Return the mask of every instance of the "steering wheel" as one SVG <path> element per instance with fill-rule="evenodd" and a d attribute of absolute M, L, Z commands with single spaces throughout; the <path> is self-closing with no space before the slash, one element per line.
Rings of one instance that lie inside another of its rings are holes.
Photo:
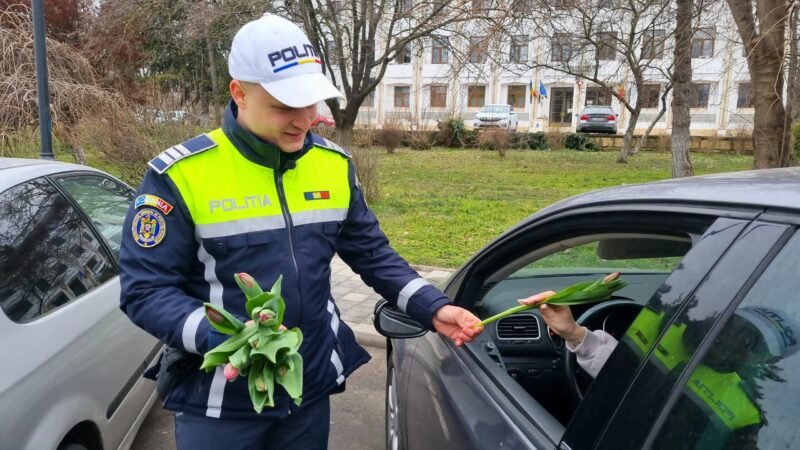
<path fill-rule="evenodd" d="M 616 331 L 624 332 L 644 306 L 628 298 L 616 296 L 611 300 L 595 305 L 583 313 L 576 321 L 579 325 L 587 327 L 590 331 L 596 329 L 607 331 L 606 326 L 609 318 L 616 314 L 622 314 L 626 320 L 625 329 Z M 585 392 L 593 379 L 590 375 L 581 369 L 577 364 L 576 356 L 566 348 L 562 360 L 563 372 L 570 400 L 573 406 L 577 406 L 582 400 Z M 619 340 L 623 337 L 619 335 L 614 337 Z"/>

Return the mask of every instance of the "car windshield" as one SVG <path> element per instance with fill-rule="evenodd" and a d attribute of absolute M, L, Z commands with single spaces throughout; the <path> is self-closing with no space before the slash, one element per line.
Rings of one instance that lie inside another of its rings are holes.
<path fill-rule="evenodd" d="M 484 113 L 507 113 L 509 109 L 509 107 L 504 105 L 487 105 L 482 108 L 481 112 Z"/>
<path fill-rule="evenodd" d="M 613 112 L 610 108 L 606 107 L 601 108 L 597 107 L 593 108 L 588 108 L 584 109 L 583 113 L 586 114 L 613 114 Z"/>

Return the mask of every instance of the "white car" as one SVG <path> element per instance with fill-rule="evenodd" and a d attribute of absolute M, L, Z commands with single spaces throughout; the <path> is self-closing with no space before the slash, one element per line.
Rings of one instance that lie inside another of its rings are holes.
<path fill-rule="evenodd" d="M 156 398 L 154 382 L 142 378 L 143 371 L 154 363 L 162 346 L 157 340 L 132 324 L 119 308 L 118 256 L 124 215 L 135 194 L 130 187 L 103 172 L 83 166 L 36 160 L 0 158 L 0 338 L 3 364 L 0 379 L 0 448 L 20 450 L 92 450 L 129 448 L 138 429 Z"/>
<path fill-rule="evenodd" d="M 510 105 L 493 104 L 491 105 L 486 105 L 477 112 L 473 121 L 473 125 L 474 129 L 493 128 L 498 128 L 513 131 L 517 130 L 517 116 L 514 110 Z"/>

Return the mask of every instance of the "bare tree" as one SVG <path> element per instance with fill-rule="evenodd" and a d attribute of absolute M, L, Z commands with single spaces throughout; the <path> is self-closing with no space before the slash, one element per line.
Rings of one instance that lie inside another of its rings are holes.
<path fill-rule="evenodd" d="M 753 135 L 755 168 L 783 167 L 792 165 L 794 161 L 790 143 L 790 129 L 787 125 L 786 111 L 785 107 L 787 100 L 784 90 L 784 76 L 787 48 L 786 38 L 788 31 L 790 12 L 794 5 L 793 0 L 726 0 L 729 6 L 747 54 L 747 60 L 754 97 L 755 118 Z"/>
<path fill-rule="evenodd" d="M 312 42 L 321 54 L 324 66 L 334 83 L 342 87 L 346 101 L 343 106 L 335 99 L 326 102 L 335 119 L 340 141 L 345 145 L 349 144 L 360 107 L 381 81 L 390 62 L 432 38 L 439 38 L 445 51 L 450 50 L 449 36 L 458 32 L 457 25 L 472 18 L 469 6 L 464 0 L 447 0 L 428 2 L 405 0 L 355 0 L 347 2 L 332 0 L 295 0 L 286 2 L 277 10 L 302 23 Z"/>
<path fill-rule="evenodd" d="M 76 131 L 76 126 L 83 116 L 119 109 L 126 103 L 118 94 L 100 87 L 95 78 L 92 65 L 76 48 L 48 37 L 47 42 L 50 88 L 50 104 L 54 132 L 59 140 L 71 146 L 76 162 L 85 163 L 81 142 Z M 38 118 L 33 36 L 30 10 L 20 6 L 0 12 L 0 106 L 0 155 L 12 152 L 4 149 L 9 143 L 12 134 L 38 124 Z"/>
<path fill-rule="evenodd" d="M 651 86 L 654 80 L 659 80 L 657 98 L 664 98 L 670 88 L 672 63 L 666 58 L 664 50 L 671 36 L 673 13 L 671 0 L 651 0 L 631 1 L 613 0 L 589 2 L 570 0 L 546 0 L 543 6 L 534 10 L 533 17 L 539 35 L 550 43 L 550 51 L 542 60 L 534 62 L 533 66 L 548 69 L 591 82 L 603 98 L 610 102 L 612 95 L 630 115 L 618 161 L 623 163 L 643 144 L 643 138 L 635 143 L 633 134 L 646 100 L 645 92 L 649 92 L 656 86 Z M 637 94 L 633 96 L 624 87 L 629 76 Z M 663 112 L 655 117 L 657 121 L 663 116 Z M 654 122 L 647 129 L 653 130 Z"/>

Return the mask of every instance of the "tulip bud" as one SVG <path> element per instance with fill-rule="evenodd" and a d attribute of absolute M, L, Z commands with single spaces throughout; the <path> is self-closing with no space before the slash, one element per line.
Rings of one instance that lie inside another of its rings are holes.
<path fill-rule="evenodd" d="M 255 386 L 257 391 L 261 392 L 265 392 L 266 390 L 266 385 L 265 380 L 263 376 L 259 375 L 255 380 Z"/>
<path fill-rule="evenodd" d="M 231 363 L 228 363 L 224 368 L 224 375 L 227 381 L 230 382 L 234 380 L 238 377 L 239 373 L 239 370 L 234 367 Z"/>
<path fill-rule="evenodd" d="M 215 323 L 220 324 L 226 323 L 226 321 L 224 317 L 218 312 L 213 309 L 209 308 L 206 309 L 206 314 L 209 319 L 210 320 Z"/>
<path fill-rule="evenodd" d="M 614 281 L 620 277 L 620 272 L 615 272 L 610 274 L 603 278 L 602 283 L 603 284 L 607 284 L 613 281 Z"/>
<path fill-rule="evenodd" d="M 261 323 L 265 323 L 269 320 L 271 320 L 274 316 L 275 315 L 270 313 L 272 312 L 268 310 L 264 310 L 264 311 L 259 312 L 259 322 Z"/>
<path fill-rule="evenodd" d="M 285 376 L 286 372 L 288 371 L 288 367 L 285 365 L 281 365 L 277 368 L 277 372 L 278 376 L 282 377 Z"/>
<path fill-rule="evenodd" d="M 244 285 L 248 288 L 253 288 L 255 284 L 255 280 L 248 274 L 243 272 L 238 274 L 239 278 Z"/>

